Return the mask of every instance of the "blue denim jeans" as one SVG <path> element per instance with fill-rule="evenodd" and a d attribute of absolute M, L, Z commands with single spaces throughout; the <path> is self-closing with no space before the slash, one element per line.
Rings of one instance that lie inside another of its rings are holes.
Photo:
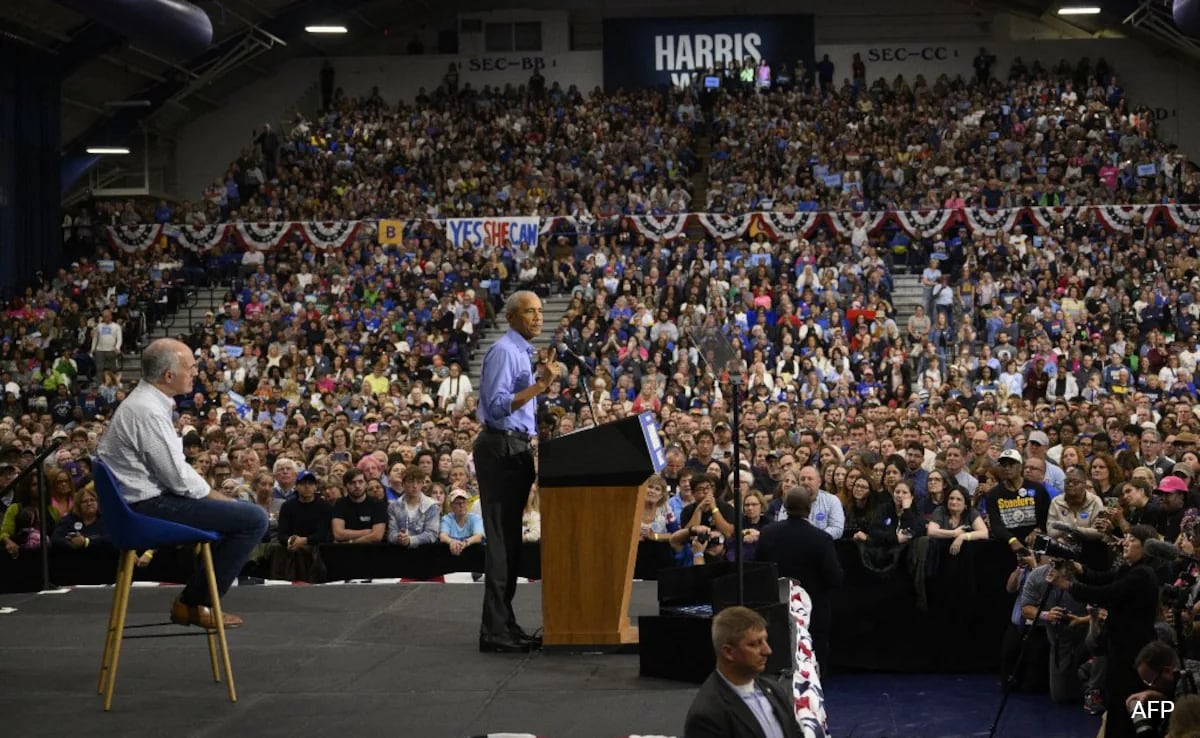
<path fill-rule="evenodd" d="M 213 544 L 213 562 L 219 594 L 223 596 L 240 573 L 251 552 L 262 539 L 268 525 L 268 516 L 262 508 L 255 504 L 206 498 L 198 499 L 171 494 L 163 494 L 132 506 L 137 513 L 221 534 L 220 540 Z M 194 573 L 180 597 L 183 603 L 189 605 L 211 605 L 205 575 L 199 561 Z"/>

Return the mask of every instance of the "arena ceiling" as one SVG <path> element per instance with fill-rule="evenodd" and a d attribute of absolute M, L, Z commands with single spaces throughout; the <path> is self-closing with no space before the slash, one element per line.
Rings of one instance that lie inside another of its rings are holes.
<path fill-rule="evenodd" d="M 395 52 L 411 40 L 412 30 L 424 21 L 429 5 L 423 0 L 415 2 L 336 0 L 192 0 L 212 19 L 212 46 L 196 55 L 185 55 L 147 39 L 131 40 L 55 0 L 18 0 L 0 3 L 0 34 L 50 53 L 62 69 L 63 139 L 64 149 L 83 138 L 105 139 L 105 128 L 124 128 L 129 121 L 144 122 L 160 135 L 168 135 L 185 121 L 222 103 L 250 79 L 266 73 L 290 57 Z M 336 20 L 360 31 L 343 37 L 305 34 L 304 25 Z"/>
<path fill-rule="evenodd" d="M 0 36 L 46 51 L 62 70 L 62 136 L 64 155 L 81 154 L 85 144 L 123 141 L 142 128 L 167 140 L 185 122 L 224 103 L 242 84 L 267 74 L 291 57 L 403 53 L 418 32 L 427 47 L 435 43 L 428 29 L 453 28 L 455 15 L 461 11 L 512 7 L 568 10 L 589 14 L 673 14 L 728 11 L 728 5 L 711 0 L 652 0 L 651 4 L 620 0 L 596 3 L 583 0 L 455 0 L 449 3 L 426 0 L 192 0 L 212 19 L 212 44 L 198 53 L 184 54 L 145 35 L 133 40 L 68 6 L 87 7 L 92 15 L 103 12 L 106 0 L 10 0 L 0 3 Z M 1004 10 L 1060 27 L 1077 35 L 1099 35 L 1116 32 L 1136 35 L 1194 61 L 1200 60 L 1200 46 L 1174 29 L 1167 0 L 1101 0 L 1103 15 L 1062 20 L 1053 12 L 1062 2 L 1046 0 L 931 0 L 926 4 L 958 13 L 968 10 L 984 17 Z M 783 12 L 810 8 L 814 4 L 782 0 L 745 3 L 744 12 Z M 347 36 L 317 36 L 303 32 L 304 25 L 337 21 L 352 30 Z"/>

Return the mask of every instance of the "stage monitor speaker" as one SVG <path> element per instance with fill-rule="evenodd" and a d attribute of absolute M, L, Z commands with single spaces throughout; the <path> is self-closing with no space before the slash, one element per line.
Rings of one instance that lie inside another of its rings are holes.
<path fill-rule="evenodd" d="M 639 654 L 639 675 L 693 683 L 702 683 L 715 668 L 715 656 L 711 643 L 712 618 L 671 615 L 641 616 L 638 621 L 640 635 Z M 768 642 L 772 650 L 764 674 L 772 678 L 793 669 L 794 633 L 786 602 L 752 608 L 762 615 L 767 622 Z"/>
<path fill-rule="evenodd" d="M 767 621 L 768 643 L 772 651 L 763 675 L 773 678 L 784 672 L 790 673 L 794 668 L 794 650 L 795 638 L 794 623 L 790 617 L 788 604 L 786 602 L 752 607 Z"/>
<path fill-rule="evenodd" d="M 780 581 L 776 564 L 772 562 L 744 562 L 744 605 L 755 608 L 787 601 L 787 596 L 780 597 Z M 722 574 L 713 578 L 711 584 L 711 598 L 714 614 L 728 606 L 737 604 L 738 594 L 736 564 L 732 573 Z"/>
<path fill-rule="evenodd" d="M 654 677 L 698 684 L 703 682 L 714 669 L 715 658 L 711 644 L 711 618 L 668 615 L 638 617 L 639 637 L 639 672 L 641 676 Z"/>
<path fill-rule="evenodd" d="M 695 605 L 711 604 L 712 600 L 711 579 L 715 576 L 720 576 L 730 572 L 730 565 L 722 563 L 711 565 L 684 567 L 674 566 L 659 571 L 657 589 L 660 608 Z"/>
<path fill-rule="evenodd" d="M 658 575 L 658 596 L 660 607 L 712 604 L 716 610 L 718 603 L 737 604 L 737 568 L 734 562 L 720 562 L 703 566 L 683 567 L 672 567 L 661 570 Z M 771 562 L 744 562 L 746 604 L 768 604 L 786 601 L 786 596 L 781 599 L 778 593 L 778 579 L 777 566 Z"/>

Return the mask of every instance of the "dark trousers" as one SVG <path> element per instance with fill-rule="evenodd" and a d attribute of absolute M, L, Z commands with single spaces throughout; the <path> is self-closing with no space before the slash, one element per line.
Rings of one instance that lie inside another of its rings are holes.
<path fill-rule="evenodd" d="M 261 541 L 268 524 L 268 516 L 262 508 L 255 504 L 206 498 L 198 499 L 171 494 L 163 494 L 132 505 L 133 509 L 140 514 L 180 523 L 204 530 L 214 531 L 221 534 L 220 540 L 212 546 L 213 563 L 219 595 L 223 596 L 240 573 L 250 554 Z M 206 577 L 202 566 L 198 565 L 179 598 L 186 605 L 211 605 Z"/>
<path fill-rule="evenodd" d="M 480 503 L 486 538 L 485 553 L 485 586 L 480 634 L 483 638 L 500 639 L 517 635 L 519 630 L 512 607 L 517 581 L 518 564 L 522 545 L 522 516 L 535 476 L 533 451 L 528 441 L 503 435 L 484 432 L 477 437 L 474 449 L 474 458 L 480 493 Z"/>
<path fill-rule="evenodd" d="M 1124 659 L 1114 659 L 1110 650 L 1103 695 L 1107 712 L 1105 723 L 1105 738 L 1134 738 L 1135 732 L 1129 711 L 1126 707 L 1126 699 L 1134 693 L 1145 689 L 1135 670 L 1127 663 L 1121 663 Z"/>
<path fill-rule="evenodd" d="M 1083 690 L 1078 674 L 1084 651 L 1083 642 L 1084 633 L 1077 629 L 1062 628 L 1055 633 L 1056 637 L 1049 642 L 1049 685 L 1051 700 L 1061 704 L 1078 702 L 1081 698 Z"/>

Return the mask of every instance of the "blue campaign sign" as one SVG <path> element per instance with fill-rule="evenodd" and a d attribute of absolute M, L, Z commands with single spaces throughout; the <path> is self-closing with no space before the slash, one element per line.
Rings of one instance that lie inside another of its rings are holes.
<path fill-rule="evenodd" d="M 470 245 L 474 247 L 485 246 L 502 246 L 510 242 L 514 245 L 522 244 L 536 246 L 538 241 L 540 220 L 536 217 L 511 217 L 507 218 L 446 218 L 446 234 L 448 242 L 455 247 Z"/>
<path fill-rule="evenodd" d="M 655 473 L 660 473 L 665 465 L 665 449 L 662 444 L 658 426 L 652 412 L 643 412 L 639 418 L 647 447 L 650 451 L 652 463 Z"/>
<path fill-rule="evenodd" d="M 730 16 L 624 19 L 605 19 L 604 24 L 604 85 L 607 90 L 690 85 L 693 78 L 728 62 L 736 61 L 740 64 L 749 57 L 756 66 L 764 58 L 775 74 L 786 68 L 790 74 L 797 60 L 802 60 L 810 71 L 815 65 L 814 23 L 812 14 L 762 16 Z"/>

